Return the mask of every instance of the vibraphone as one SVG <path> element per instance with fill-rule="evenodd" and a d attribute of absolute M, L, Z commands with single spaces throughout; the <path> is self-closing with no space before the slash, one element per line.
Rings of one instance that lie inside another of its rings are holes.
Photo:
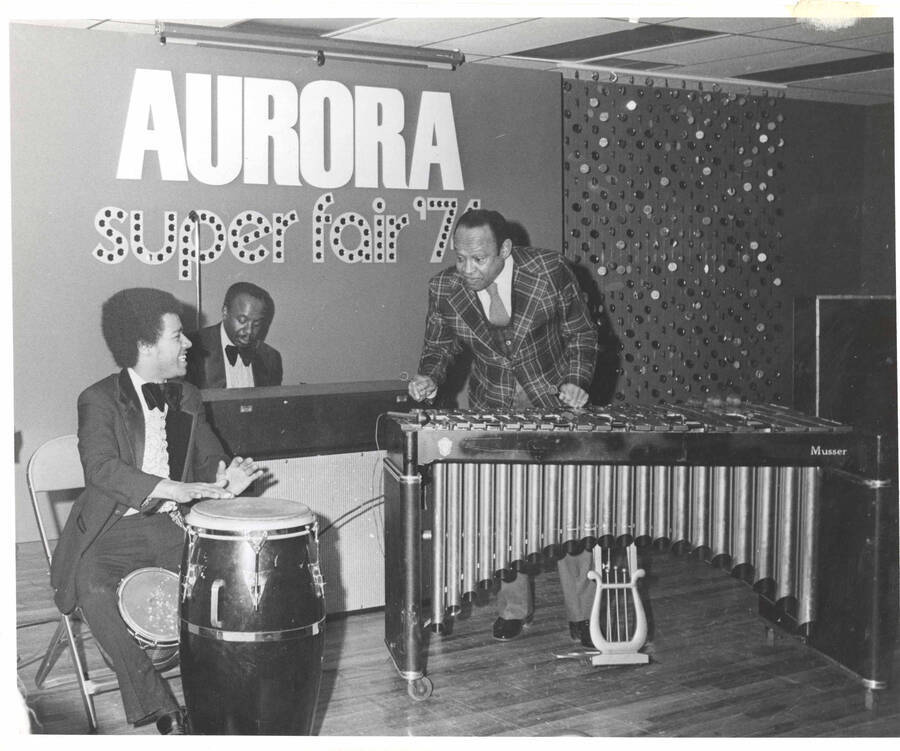
<path fill-rule="evenodd" d="M 385 507 L 385 643 L 414 700 L 428 698 L 433 684 L 425 675 L 428 626 L 438 633 L 474 592 L 501 576 L 507 579 L 545 559 L 594 547 L 635 542 L 686 552 L 711 562 L 752 584 L 760 596 L 760 613 L 799 635 L 862 678 L 869 691 L 887 687 L 896 622 L 896 494 L 889 477 L 890 455 L 881 437 L 864 435 L 847 426 L 775 405 L 708 403 L 700 405 L 591 407 L 577 411 L 484 414 L 468 411 L 417 410 L 407 414 L 387 413 L 379 443 L 388 450 L 384 465 Z M 847 606 L 848 594 L 819 542 L 855 512 L 864 518 L 879 517 L 872 531 L 877 551 L 849 553 L 873 559 L 871 581 L 864 589 L 871 601 Z M 823 606 L 842 612 L 819 618 Z M 430 559 L 423 558 L 423 546 L 430 542 Z"/>

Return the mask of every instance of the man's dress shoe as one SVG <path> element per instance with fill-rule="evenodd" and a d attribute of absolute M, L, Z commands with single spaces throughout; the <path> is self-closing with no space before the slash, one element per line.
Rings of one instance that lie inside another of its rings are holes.
<path fill-rule="evenodd" d="M 580 641 L 583 646 L 590 649 L 597 649 L 592 641 L 590 633 L 590 625 L 588 619 L 576 622 L 569 622 L 570 636 L 575 641 Z"/>
<path fill-rule="evenodd" d="M 187 725 L 186 712 L 182 709 L 159 715 L 156 721 L 157 730 L 161 734 L 184 735 L 189 734 Z"/>
<path fill-rule="evenodd" d="M 516 638 L 521 635 L 524 626 L 529 623 L 530 619 L 506 619 L 498 617 L 493 625 L 493 639 L 500 641 L 509 641 Z"/>

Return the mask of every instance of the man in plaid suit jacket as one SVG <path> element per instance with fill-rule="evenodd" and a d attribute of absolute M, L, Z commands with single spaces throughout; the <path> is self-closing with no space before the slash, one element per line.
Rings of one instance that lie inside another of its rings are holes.
<path fill-rule="evenodd" d="M 457 266 L 443 270 L 430 280 L 424 344 L 417 375 L 409 382 L 409 394 L 417 401 L 434 398 L 454 357 L 467 348 L 473 353 L 468 393 L 470 409 L 494 412 L 530 408 L 553 410 L 563 405 L 578 409 L 586 404 L 598 353 L 598 335 L 572 272 L 561 255 L 548 250 L 513 246 L 504 218 L 497 211 L 469 210 L 459 218 L 453 236 Z M 593 596 L 587 574 L 591 564 L 591 553 L 585 552 L 575 556 L 567 555 L 557 563 L 572 637 L 591 647 L 588 623 Z M 517 637 L 532 618 L 533 602 L 529 577 L 519 576 L 512 582 L 501 582 L 498 598 L 498 617 L 493 628 L 494 638 L 504 641 Z"/>

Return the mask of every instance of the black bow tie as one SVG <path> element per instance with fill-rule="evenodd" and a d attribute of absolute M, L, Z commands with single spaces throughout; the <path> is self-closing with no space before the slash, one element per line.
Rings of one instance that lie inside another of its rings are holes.
<path fill-rule="evenodd" d="M 171 410 L 178 410 L 180 403 L 182 388 L 181 384 L 173 382 L 159 383 L 151 383 L 150 382 L 142 384 L 142 392 L 149 409 L 157 409 L 164 412 L 167 404 Z"/>
<path fill-rule="evenodd" d="M 240 347 L 229 344 L 224 348 L 230 365 L 234 366 L 239 355 L 244 366 L 251 365 L 255 357 L 255 350 L 251 345 Z"/>

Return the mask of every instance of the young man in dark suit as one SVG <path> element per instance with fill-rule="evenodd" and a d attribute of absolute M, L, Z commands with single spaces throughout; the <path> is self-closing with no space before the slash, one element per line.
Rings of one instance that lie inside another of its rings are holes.
<path fill-rule="evenodd" d="M 102 332 L 120 370 L 89 387 L 78 398 L 78 446 L 85 477 L 85 488 L 73 505 L 52 559 L 51 580 L 58 608 L 67 614 L 79 606 L 99 645 L 110 659 L 117 676 L 128 721 L 137 726 L 154 722 L 161 733 L 185 733 L 187 722 L 169 686 L 129 632 L 118 610 L 118 584 L 128 573 L 143 567 L 157 566 L 178 571 L 185 533 L 173 518 L 178 506 L 207 498 L 233 498 L 262 474 L 252 459 L 236 457 L 230 462 L 205 419 L 200 393 L 191 385 L 170 381 L 185 375 L 189 340 L 183 335 L 180 317 L 181 306 L 171 294 L 152 288 L 125 289 L 107 300 L 102 309 Z"/>
<path fill-rule="evenodd" d="M 188 335 L 194 346 L 189 355 L 187 380 L 199 388 L 227 388 L 281 385 L 283 374 L 281 354 L 262 340 L 274 315 L 274 304 L 270 295 L 257 285 L 247 282 L 236 282 L 227 291 L 223 305 L 221 322 Z"/>
<path fill-rule="evenodd" d="M 586 404 L 599 349 L 597 331 L 584 302 L 574 276 L 561 255 L 548 250 L 513 246 L 505 219 L 496 211 L 470 210 L 461 215 L 452 236 L 457 265 L 440 272 L 430 280 L 424 344 L 417 375 L 409 382 L 409 394 L 417 401 L 434 397 L 452 359 L 466 347 L 473 355 L 468 392 L 470 409 L 500 412 L 533 407 L 553 411 L 564 405 L 578 409 Z M 587 573 L 591 565 L 591 553 L 566 556 L 557 563 L 572 637 L 591 647 L 588 623 L 594 594 Z M 498 617 L 493 626 L 493 637 L 503 642 L 517 637 L 533 615 L 533 600 L 528 577 L 521 575 L 511 582 L 501 581 L 498 599 Z"/>

